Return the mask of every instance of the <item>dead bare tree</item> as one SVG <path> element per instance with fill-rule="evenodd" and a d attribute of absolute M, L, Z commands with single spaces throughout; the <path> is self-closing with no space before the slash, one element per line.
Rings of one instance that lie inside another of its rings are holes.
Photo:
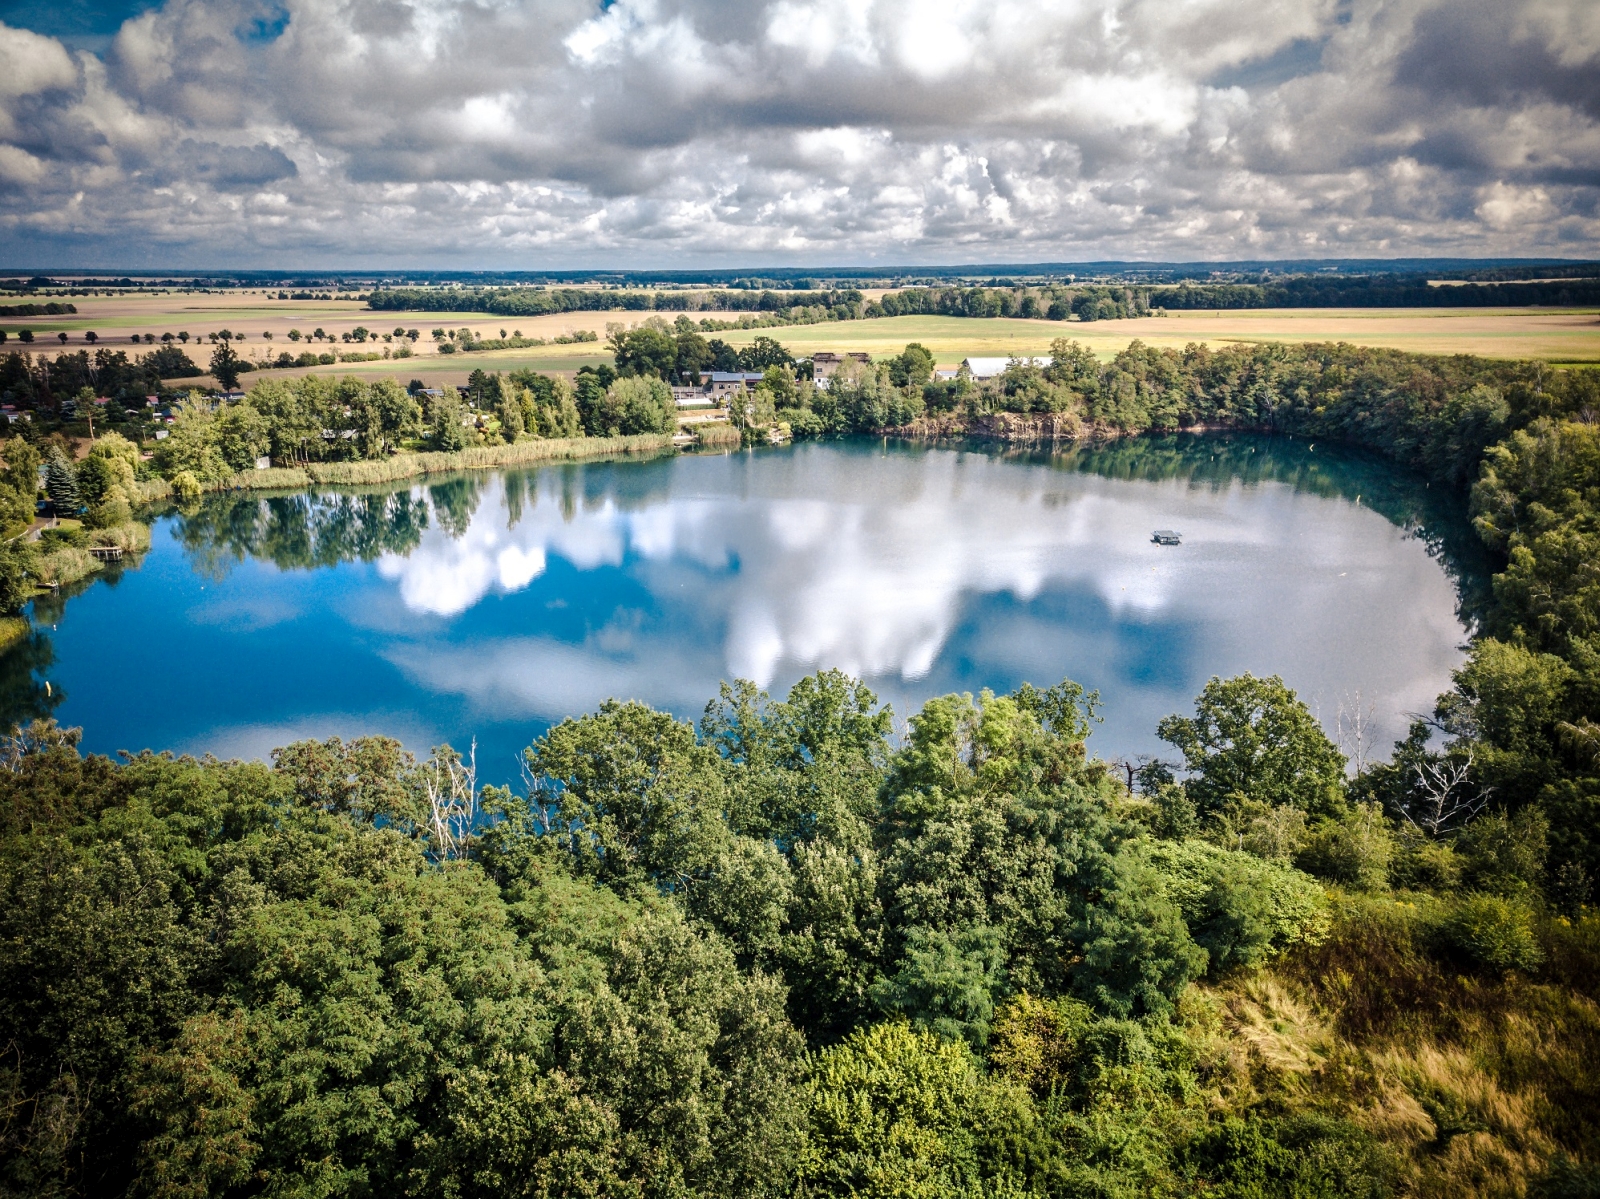
<path fill-rule="evenodd" d="M 1414 765 L 1415 784 L 1412 795 L 1400 803 L 1401 813 L 1414 828 L 1434 838 L 1458 829 L 1479 813 L 1488 801 L 1490 788 L 1471 788 L 1471 772 L 1475 757 L 1469 753 L 1463 757 L 1425 758 Z"/>
<path fill-rule="evenodd" d="M 437 856 L 442 859 L 453 859 L 463 855 L 477 819 L 476 742 L 474 737 L 466 762 L 453 750 L 436 751 L 422 771 L 429 807 L 429 833 Z"/>
<path fill-rule="evenodd" d="M 1347 693 L 1339 704 L 1337 719 L 1337 738 L 1340 749 L 1344 752 L 1355 775 L 1361 775 L 1370 763 L 1371 743 L 1376 707 L 1375 701 L 1364 702 L 1361 692 L 1358 688 L 1353 694 Z"/>

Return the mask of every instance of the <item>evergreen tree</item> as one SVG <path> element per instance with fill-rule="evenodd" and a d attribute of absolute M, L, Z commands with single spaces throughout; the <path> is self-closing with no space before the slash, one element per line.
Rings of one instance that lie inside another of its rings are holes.
<path fill-rule="evenodd" d="M 74 469 L 59 448 L 53 448 L 47 465 L 46 490 L 54 507 L 59 514 L 75 515 L 82 506 Z"/>

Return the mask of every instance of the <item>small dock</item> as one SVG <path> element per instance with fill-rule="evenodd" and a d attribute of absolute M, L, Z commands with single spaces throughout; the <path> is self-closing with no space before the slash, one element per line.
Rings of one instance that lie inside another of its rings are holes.
<path fill-rule="evenodd" d="M 123 548 L 119 546 L 95 546 L 89 548 L 89 553 L 98 560 L 105 562 L 119 562 L 123 560 L 124 554 Z"/>
<path fill-rule="evenodd" d="M 1182 536 L 1180 532 L 1169 530 L 1158 530 L 1154 531 L 1151 539 L 1153 543 L 1160 545 L 1176 546 L 1181 544 Z"/>

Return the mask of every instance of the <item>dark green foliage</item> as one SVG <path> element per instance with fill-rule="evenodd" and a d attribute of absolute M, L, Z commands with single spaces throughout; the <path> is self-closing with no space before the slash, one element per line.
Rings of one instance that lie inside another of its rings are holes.
<path fill-rule="evenodd" d="M 1246 674 L 1225 681 L 1213 677 L 1197 700 L 1194 717 L 1169 716 L 1160 723 L 1158 734 L 1181 751 L 1192 777 L 1184 784 L 1202 814 L 1218 811 L 1233 795 L 1271 805 L 1289 805 L 1313 813 L 1334 813 L 1341 801 L 1344 759 L 1309 710 L 1277 676 L 1262 680 Z"/>
<path fill-rule="evenodd" d="M 467 434 L 464 424 L 466 413 L 454 390 L 446 390 L 442 396 L 432 397 L 428 415 L 430 448 L 443 452 L 452 452 L 462 449 L 467 443 Z"/>
<path fill-rule="evenodd" d="M 171 379 L 195 377 L 203 373 L 200 369 L 181 348 L 169 345 L 160 347 L 145 357 L 144 362 L 161 379 Z"/>
<path fill-rule="evenodd" d="M 246 365 L 234 349 L 229 338 L 225 336 L 217 342 L 210 361 L 210 373 L 221 387 L 230 390 L 238 386 L 239 378 Z"/>
<path fill-rule="evenodd" d="M 1354 1126 L 1325 1119 L 1267 1120 L 1230 1117 L 1201 1136 L 1190 1150 L 1191 1167 L 1206 1186 L 1205 1193 L 1223 1199 L 1374 1199 L 1392 1193 L 1397 1173 L 1394 1164 L 1372 1138 Z"/>
<path fill-rule="evenodd" d="M 75 469 L 58 447 L 53 447 L 46 462 L 45 490 L 57 512 L 64 515 L 76 516 L 82 505 L 79 493 Z"/>

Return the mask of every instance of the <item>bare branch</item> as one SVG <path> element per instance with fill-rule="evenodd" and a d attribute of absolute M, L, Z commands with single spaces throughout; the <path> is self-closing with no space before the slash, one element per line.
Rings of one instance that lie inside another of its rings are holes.
<path fill-rule="evenodd" d="M 1412 796 L 1401 803 L 1401 814 L 1415 828 L 1435 838 L 1459 828 L 1476 816 L 1486 806 L 1492 788 L 1483 787 L 1474 789 L 1470 786 L 1474 755 L 1469 753 L 1464 757 L 1425 758 L 1413 766 L 1415 782 Z"/>

